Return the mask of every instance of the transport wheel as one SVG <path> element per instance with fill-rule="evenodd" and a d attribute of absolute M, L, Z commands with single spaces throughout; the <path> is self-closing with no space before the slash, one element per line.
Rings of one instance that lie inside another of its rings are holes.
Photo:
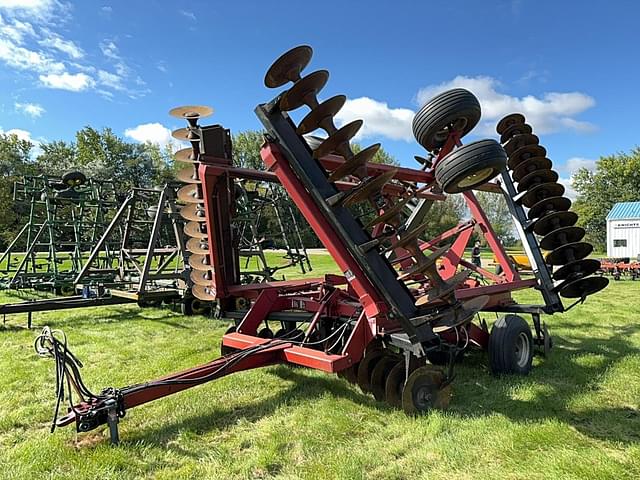
<path fill-rule="evenodd" d="M 359 364 L 357 374 L 357 383 L 364 394 L 365 393 L 371 393 L 371 386 L 370 382 L 372 371 L 377 364 L 383 357 L 385 353 L 383 350 L 374 349 L 373 351 L 367 352 Z"/>
<path fill-rule="evenodd" d="M 232 347 L 226 346 L 221 343 L 221 355 L 224 356 L 228 355 L 237 351 L 238 350 Z M 231 333 L 235 332 L 237 329 L 236 325 L 232 325 L 225 331 L 225 335 Z"/>
<path fill-rule="evenodd" d="M 70 187 L 80 186 L 86 182 L 86 176 L 82 172 L 76 171 L 72 171 L 65 173 L 62 177 L 62 183 Z"/>
<path fill-rule="evenodd" d="M 386 380 L 391 370 L 400 362 L 399 358 L 393 355 L 385 355 L 376 365 L 371 372 L 370 385 L 372 394 L 377 401 L 384 401 L 385 395 Z"/>
<path fill-rule="evenodd" d="M 269 327 L 265 327 L 258 331 L 257 336 L 260 338 L 266 339 L 270 339 L 274 338 L 274 333 Z"/>
<path fill-rule="evenodd" d="M 467 144 L 454 150 L 443 158 L 436 164 L 435 173 L 437 182 L 446 193 L 457 193 L 467 191 L 485 183 L 493 178 L 506 167 L 507 156 L 503 148 L 496 140 L 486 139 Z"/>
<path fill-rule="evenodd" d="M 181 313 L 186 316 L 190 316 L 194 315 L 193 302 L 194 304 L 195 297 L 193 297 L 189 295 L 185 295 L 182 300 L 180 304 Z"/>
<path fill-rule="evenodd" d="M 63 284 L 60 288 L 60 294 L 63 296 L 71 296 L 75 295 L 76 291 L 74 285 L 72 284 Z"/>
<path fill-rule="evenodd" d="M 210 309 L 210 305 L 208 302 L 204 302 L 196 298 L 192 298 L 191 305 L 192 313 L 196 315 L 201 315 L 207 313 Z"/>
<path fill-rule="evenodd" d="M 406 374 L 404 361 L 400 361 L 390 370 L 385 383 L 385 401 L 391 406 L 397 408 L 402 408 L 402 394 L 405 381 L 405 376 Z"/>
<path fill-rule="evenodd" d="M 461 132 L 461 138 L 473 129 L 481 118 L 481 108 L 478 100 L 472 93 L 464 89 L 458 88 L 446 91 L 434 97 L 419 110 L 413 120 L 412 125 L 414 136 L 420 145 L 430 151 L 434 150 L 443 146 L 448 138 L 450 126 Z"/>
<path fill-rule="evenodd" d="M 514 374 L 527 375 L 531 370 L 533 355 L 533 340 L 530 327 L 522 317 L 511 314 L 500 317 L 495 323 L 490 333 L 488 349 L 490 368 L 493 374 L 497 375 L 504 374 Z"/>
<path fill-rule="evenodd" d="M 427 365 L 416 369 L 409 376 L 403 389 L 402 398 L 402 409 L 409 415 L 421 414 L 435 408 L 446 408 L 449 403 L 451 395 L 451 389 L 450 385 L 442 386 L 445 377 L 443 371 Z"/>

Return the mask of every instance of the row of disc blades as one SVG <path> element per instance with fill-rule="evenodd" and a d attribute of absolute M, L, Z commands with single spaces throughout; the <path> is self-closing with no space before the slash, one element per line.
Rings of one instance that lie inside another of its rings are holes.
<path fill-rule="evenodd" d="M 496 128 L 508 157 L 508 167 L 512 178 L 517 184 L 517 195 L 516 200 L 528 209 L 529 228 L 540 237 L 539 244 L 540 248 L 548 252 L 545 257 L 546 263 L 555 269 L 552 276 L 558 283 L 555 288 L 561 296 L 568 298 L 584 298 L 604 288 L 609 281 L 599 276 L 589 276 L 600 269 L 600 261 L 587 258 L 593 250 L 592 245 L 583 241 L 586 231 L 575 224 L 579 218 L 575 212 L 570 211 L 571 201 L 564 196 L 565 190 L 562 184 L 558 183 L 559 176 L 552 168 L 552 163 L 547 156 L 547 151 L 541 144 L 523 115 L 515 113 L 502 118 Z"/>
<path fill-rule="evenodd" d="M 346 178 L 359 182 L 351 190 L 343 191 L 326 200 L 332 206 L 350 206 L 367 201 L 378 215 L 365 225 L 365 229 L 373 228 L 374 240 L 367 244 L 378 248 L 384 241 L 392 244 L 383 253 L 402 247 L 411 253 L 415 263 L 399 275 L 398 281 L 411 281 L 417 279 L 429 279 L 428 289 L 416 302 L 416 306 L 424 306 L 436 300 L 445 300 L 455 306 L 449 316 L 440 318 L 440 325 L 461 323 L 459 318 L 473 316 L 468 309 L 477 308 L 477 304 L 461 304 L 455 300 L 454 290 L 470 275 L 468 271 L 461 272 L 447 281 L 442 280 L 435 261 L 447 252 L 447 248 L 438 249 L 427 257 L 419 246 L 419 238 L 429 224 L 423 224 L 411 230 L 403 230 L 402 212 L 406 204 L 415 194 L 412 188 L 404 184 L 404 193 L 399 196 L 384 195 L 384 188 L 396 175 L 398 169 L 390 169 L 377 175 L 371 175 L 366 164 L 371 161 L 380 148 L 380 144 L 375 144 L 354 153 L 349 143 L 363 125 L 362 120 L 356 120 L 337 128 L 333 119 L 345 103 L 345 95 L 337 95 L 321 102 L 316 97 L 328 81 L 329 74 L 328 70 L 317 70 L 302 77 L 302 72 L 310 62 L 313 53 L 311 47 L 304 45 L 293 48 L 278 58 L 267 71 L 264 82 L 268 88 L 279 88 L 292 81 L 292 86 L 278 97 L 278 105 L 281 111 L 289 112 L 305 105 L 311 109 L 298 124 L 296 131 L 299 135 L 308 135 L 320 129 L 324 130 L 328 136 L 315 142 L 312 152 L 314 158 L 319 159 L 329 154 L 335 154 L 343 157 L 345 162 L 327 174 L 328 180 L 333 182 Z"/>
<path fill-rule="evenodd" d="M 190 282 L 191 292 L 195 298 L 204 301 L 214 301 L 216 297 L 213 285 L 213 268 L 209 248 L 206 222 L 207 218 L 201 181 L 198 169 L 200 162 L 200 142 L 201 134 L 198 119 L 212 115 L 213 111 L 210 107 L 202 106 L 181 106 L 173 109 L 169 112 L 171 116 L 187 120 L 187 127 L 178 129 L 172 132 L 172 136 L 179 140 L 190 142 L 191 146 L 177 151 L 174 155 L 175 160 L 186 165 L 177 172 L 177 180 L 185 184 L 178 190 L 177 197 L 181 205 L 180 214 L 185 221 L 184 232 L 188 239 L 185 247 L 188 253 L 187 258 L 190 269 Z"/>

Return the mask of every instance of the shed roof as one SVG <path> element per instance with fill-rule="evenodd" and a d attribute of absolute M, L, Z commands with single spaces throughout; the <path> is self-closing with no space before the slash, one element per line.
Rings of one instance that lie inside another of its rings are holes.
<path fill-rule="evenodd" d="M 607 215 L 606 220 L 636 219 L 640 219 L 640 200 L 635 202 L 620 202 L 615 204 Z"/>

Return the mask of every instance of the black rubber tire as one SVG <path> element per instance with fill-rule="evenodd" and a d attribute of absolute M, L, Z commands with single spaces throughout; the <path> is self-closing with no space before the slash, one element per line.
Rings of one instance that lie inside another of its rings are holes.
<path fill-rule="evenodd" d="M 531 371 L 534 348 L 533 339 L 530 325 L 521 317 L 510 313 L 501 317 L 494 323 L 489 338 L 488 353 L 491 372 L 495 375 L 512 374 L 526 375 Z M 528 342 L 524 348 L 520 342 Z"/>
<path fill-rule="evenodd" d="M 274 332 L 268 327 L 264 327 L 257 332 L 257 336 L 260 338 L 267 339 L 273 339 L 274 337 Z"/>
<path fill-rule="evenodd" d="M 76 171 L 70 171 L 65 173 L 62 177 L 62 183 L 70 187 L 80 186 L 86 182 L 86 176 L 82 172 Z"/>
<path fill-rule="evenodd" d="M 188 296 L 184 296 L 180 304 L 181 311 L 182 315 L 189 316 L 195 315 L 194 314 L 193 307 L 193 303 L 194 297 Z"/>
<path fill-rule="evenodd" d="M 479 121 L 481 116 L 481 108 L 478 99 L 468 90 L 456 88 L 437 95 L 424 105 L 416 114 L 413 120 L 412 125 L 414 136 L 419 144 L 429 151 L 442 147 L 446 141 L 446 135 L 438 135 L 450 124 L 463 123 L 461 136 L 465 135 L 473 129 Z"/>
<path fill-rule="evenodd" d="M 506 152 L 496 140 L 486 139 L 467 144 L 452 151 L 436 164 L 435 173 L 437 182 L 446 193 L 458 193 L 470 190 L 489 181 L 506 168 L 507 160 Z M 477 178 L 472 177 L 479 174 Z M 464 180 L 465 184 L 460 185 Z"/>
<path fill-rule="evenodd" d="M 400 358 L 392 355 L 385 355 L 376 365 L 371 372 L 370 385 L 372 394 L 377 401 L 385 401 L 385 389 L 387 377 L 395 365 L 400 362 Z"/>

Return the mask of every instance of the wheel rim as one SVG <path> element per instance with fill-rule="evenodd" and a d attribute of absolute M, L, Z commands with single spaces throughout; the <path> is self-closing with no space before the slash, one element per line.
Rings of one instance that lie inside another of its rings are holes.
<path fill-rule="evenodd" d="M 530 353 L 530 343 L 528 337 L 525 332 L 521 332 L 518 336 L 516 343 L 516 347 L 515 351 L 516 359 L 518 367 L 522 368 L 526 367 L 529 359 Z"/>
<path fill-rule="evenodd" d="M 465 177 L 458 182 L 457 185 L 458 188 L 465 188 L 476 185 L 483 182 L 493 176 L 494 171 L 493 167 L 488 167 L 486 168 L 471 174 Z"/>
<path fill-rule="evenodd" d="M 451 131 L 453 130 L 460 131 L 464 131 L 464 130 L 468 123 L 468 119 L 464 117 L 456 118 L 452 123 L 453 125 L 453 129 L 450 129 L 448 126 L 440 130 L 435 133 L 433 138 L 436 143 L 441 143 L 447 140 Z"/>

